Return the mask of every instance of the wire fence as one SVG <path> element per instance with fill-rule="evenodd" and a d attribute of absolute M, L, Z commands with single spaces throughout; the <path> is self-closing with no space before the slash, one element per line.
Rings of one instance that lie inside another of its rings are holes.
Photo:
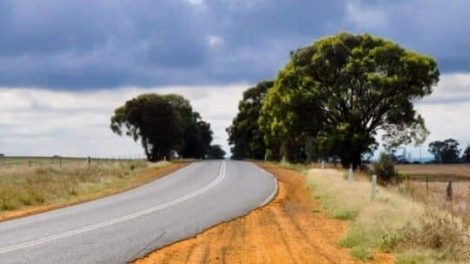
<path fill-rule="evenodd" d="M 120 155 L 109 157 L 62 157 L 58 156 L 50 157 L 16 157 L 12 156 L 4 157 L 0 157 L 0 168 L 13 167 L 35 167 L 48 166 L 61 167 L 82 165 L 87 166 L 109 164 L 114 163 L 118 163 L 138 161 L 145 161 L 147 160 L 144 155 L 132 154 L 134 155 L 128 154 L 130 155 Z"/>

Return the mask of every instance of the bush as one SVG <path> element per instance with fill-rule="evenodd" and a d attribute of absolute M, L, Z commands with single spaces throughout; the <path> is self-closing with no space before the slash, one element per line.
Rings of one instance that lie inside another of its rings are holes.
<path fill-rule="evenodd" d="M 406 249 L 413 248 L 420 248 L 423 250 L 432 250 L 437 256 L 433 256 L 439 259 L 457 261 L 468 261 L 470 258 L 470 235 L 468 227 L 458 219 L 446 214 L 439 213 L 432 209 L 428 208 L 420 219 L 420 222 L 416 225 L 406 225 L 397 232 L 399 234 L 396 239 L 389 236 L 384 238 L 391 249 L 396 248 L 402 248 Z"/>
<path fill-rule="evenodd" d="M 391 156 L 383 152 L 382 152 L 379 157 L 378 161 L 373 164 L 374 172 L 381 181 L 386 182 L 390 182 L 396 175 L 394 162 Z"/>

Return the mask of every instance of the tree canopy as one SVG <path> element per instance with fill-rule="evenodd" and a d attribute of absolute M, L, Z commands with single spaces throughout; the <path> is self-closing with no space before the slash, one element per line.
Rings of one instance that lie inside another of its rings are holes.
<path fill-rule="evenodd" d="M 459 162 L 459 160 L 461 149 L 459 149 L 459 143 L 454 139 L 450 138 L 443 141 L 434 141 L 430 143 L 429 144 L 429 152 L 433 154 L 435 162 L 440 163 L 455 163 Z"/>
<path fill-rule="evenodd" d="M 140 141 L 147 157 L 151 161 L 156 161 L 165 157 L 170 158 L 171 151 L 177 151 L 179 155 L 189 158 L 205 158 L 210 149 L 210 144 L 212 140 L 212 131 L 209 124 L 202 120 L 199 113 L 193 111 L 190 102 L 180 95 L 172 94 L 168 95 L 148 94 L 144 94 L 136 97 L 125 102 L 123 106 L 117 107 L 111 119 L 111 128 L 113 132 L 119 135 L 124 134 L 131 137 L 136 141 Z"/>
<path fill-rule="evenodd" d="M 281 141 L 277 145 L 281 154 L 290 160 L 302 158 L 299 153 L 310 151 L 310 156 L 339 158 L 344 166 L 359 165 L 363 156 L 377 147 L 376 135 L 380 130 L 384 133 L 383 139 L 387 145 L 393 147 L 415 140 L 417 135 L 428 135 L 420 131 L 425 130 L 424 121 L 414 108 L 413 102 L 431 93 L 439 78 L 439 70 L 434 59 L 403 48 L 393 42 L 367 34 L 359 35 L 342 33 L 321 39 L 309 46 L 292 52 L 288 63 L 279 73 L 272 88 L 268 91 L 262 105 L 259 121 L 260 128 L 268 145 L 274 141 Z"/>
<path fill-rule="evenodd" d="M 470 163 L 470 146 L 466 146 L 468 147 L 464 150 L 462 157 L 462 161 L 468 163 Z"/>
<path fill-rule="evenodd" d="M 229 136 L 228 140 L 230 145 L 232 145 L 232 158 L 237 159 L 244 159 L 248 158 L 253 159 L 263 159 L 266 152 L 266 146 L 264 142 L 264 137 L 259 128 L 258 122 L 262 101 L 268 89 L 272 87 L 273 83 L 272 81 L 262 81 L 254 87 L 250 88 L 243 93 L 243 97 L 238 106 L 239 111 L 236 117 L 234 118 L 231 126 L 226 129 Z"/>
<path fill-rule="evenodd" d="M 211 145 L 208 151 L 207 156 L 210 159 L 223 159 L 226 153 L 225 152 L 220 145 Z"/>

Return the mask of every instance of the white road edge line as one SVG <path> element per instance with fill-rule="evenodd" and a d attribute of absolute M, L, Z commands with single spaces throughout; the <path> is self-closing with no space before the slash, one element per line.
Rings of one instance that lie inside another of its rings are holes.
<path fill-rule="evenodd" d="M 31 247 L 46 243 L 52 241 L 76 235 L 95 230 L 117 224 L 153 213 L 183 202 L 202 194 L 208 191 L 218 185 L 225 177 L 226 166 L 224 160 L 221 165 L 218 176 L 212 181 L 204 187 L 170 201 L 147 209 L 142 211 L 137 212 L 113 219 L 102 222 L 92 225 L 79 228 L 69 231 L 54 235 L 31 241 L 25 242 L 19 244 L 6 247 L 0 249 L 0 254 L 4 254 L 9 252 Z"/>
<path fill-rule="evenodd" d="M 278 180 L 274 175 L 269 172 L 258 166 L 255 167 L 257 167 L 264 172 L 269 176 L 271 177 L 274 182 L 274 188 L 270 195 L 258 206 L 258 208 L 264 206 L 273 200 L 278 191 Z"/>

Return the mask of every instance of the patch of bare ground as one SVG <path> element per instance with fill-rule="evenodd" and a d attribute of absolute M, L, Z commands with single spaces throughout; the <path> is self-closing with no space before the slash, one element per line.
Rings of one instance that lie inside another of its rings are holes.
<path fill-rule="evenodd" d="M 258 164 L 276 176 L 279 182 L 279 191 L 274 200 L 267 205 L 251 212 L 247 215 L 211 228 L 192 238 L 162 248 L 135 262 L 140 264 L 159 263 L 281 263 L 356 263 L 359 262 L 351 256 L 349 250 L 339 246 L 339 240 L 345 235 L 347 222 L 328 218 L 322 210 L 319 202 L 313 199 L 312 192 L 305 187 L 305 177 L 297 171 L 270 164 Z M 392 263 L 393 259 L 390 255 L 380 254 L 374 257 L 374 263 Z"/>

